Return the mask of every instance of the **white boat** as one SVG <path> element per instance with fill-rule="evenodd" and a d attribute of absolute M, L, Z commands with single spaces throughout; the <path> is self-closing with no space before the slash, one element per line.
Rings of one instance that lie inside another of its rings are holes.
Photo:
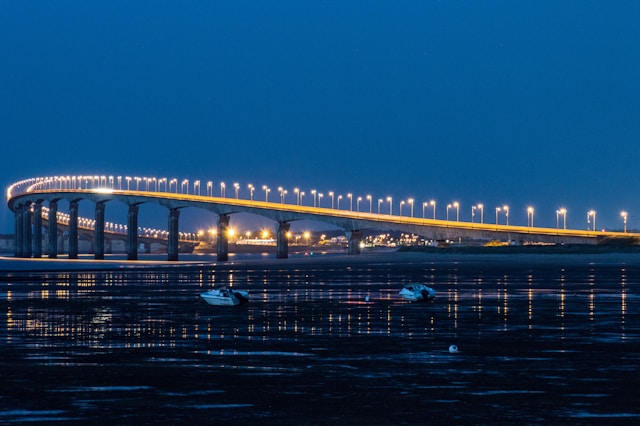
<path fill-rule="evenodd" d="M 418 302 L 429 301 L 434 299 L 436 293 L 434 289 L 423 284 L 411 284 L 402 288 L 402 290 L 398 293 L 405 299 L 414 302 Z"/>
<path fill-rule="evenodd" d="M 249 298 L 249 293 L 245 291 L 222 288 L 208 291 L 199 295 L 210 305 L 225 306 L 233 306 L 242 304 L 248 302 Z"/>

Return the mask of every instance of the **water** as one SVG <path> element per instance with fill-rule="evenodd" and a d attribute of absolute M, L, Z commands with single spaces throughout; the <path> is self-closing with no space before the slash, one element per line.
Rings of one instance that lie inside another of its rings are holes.
<path fill-rule="evenodd" d="M 368 256 L 315 256 L 279 260 L 245 256 L 223 266 L 199 262 L 165 266 L 150 263 L 137 267 L 97 266 L 92 262 L 74 271 L 65 263 L 56 263 L 53 271 L 0 271 L 0 300 L 3 316 L 0 326 L 0 423 L 121 424 L 167 423 L 320 424 L 530 423 L 637 423 L 640 419 L 638 364 L 640 353 L 640 260 L 630 256 L 440 256 L 396 253 Z M 252 302 L 238 307 L 213 307 L 199 299 L 200 292 L 223 285 L 250 290 Z M 396 295 L 403 283 L 423 281 L 438 291 L 433 304 L 406 303 Z M 459 353 L 448 352 L 452 343 L 459 347 Z M 36 269 L 48 268 L 44 261 Z"/>

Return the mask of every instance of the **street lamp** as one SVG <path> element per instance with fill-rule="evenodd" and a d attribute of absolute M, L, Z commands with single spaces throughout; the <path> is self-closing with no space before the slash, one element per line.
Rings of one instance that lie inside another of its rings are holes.
<path fill-rule="evenodd" d="M 509 223 L 509 207 L 506 205 L 504 205 L 503 208 L 505 212 L 506 218 L 506 224 L 508 227 Z"/>
<path fill-rule="evenodd" d="M 480 222 L 482 225 L 483 221 L 483 217 L 484 205 L 480 203 L 477 206 L 480 211 L 480 216 L 481 220 Z"/>
<path fill-rule="evenodd" d="M 627 220 L 628 214 L 626 211 L 622 211 L 621 214 L 622 219 L 623 218 L 624 231 L 626 234 L 627 230 Z"/>
<path fill-rule="evenodd" d="M 436 217 L 436 201 L 434 200 L 430 200 L 430 205 L 434 206 L 433 207 L 433 218 L 435 221 Z"/>
<path fill-rule="evenodd" d="M 220 182 L 220 193 L 222 198 L 225 198 L 225 192 L 226 186 L 224 182 Z"/>
<path fill-rule="evenodd" d="M 310 191 L 313 196 L 313 206 L 315 209 L 316 205 L 316 198 L 317 190 L 315 189 L 313 189 Z"/>
<path fill-rule="evenodd" d="M 405 203 L 405 202 L 403 199 L 401 202 L 400 200 L 399 207 L 399 215 L 401 218 L 402 214 L 402 207 Z"/>
<path fill-rule="evenodd" d="M 250 184 L 248 184 L 248 188 L 250 193 L 250 199 L 252 202 L 253 198 L 253 194 L 255 189 L 254 185 Z"/>
<path fill-rule="evenodd" d="M 357 207 L 356 211 L 359 212 L 360 210 L 359 211 L 360 202 L 362 201 L 362 197 L 360 196 L 358 196 L 357 199 Z"/>
<path fill-rule="evenodd" d="M 422 218 L 425 219 L 425 211 L 426 207 L 428 204 L 428 202 L 423 202 L 422 211 L 423 215 L 422 213 Z"/>
<path fill-rule="evenodd" d="M 340 210 L 340 200 L 342 199 L 342 195 L 338 195 L 337 200 L 337 209 Z"/>
<path fill-rule="evenodd" d="M 331 198 L 331 209 L 334 209 L 334 193 L 333 191 L 329 191 L 328 193 Z"/>
<path fill-rule="evenodd" d="M 559 215 L 563 215 L 563 223 L 564 223 L 563 227 L 566 231 L 566 216 L 567 212 L 566 208 L 562 208 L 558 210 L 557 211 L 557 219 L 557 229 L 559 226 L 558 219 Z"/>
<path fill-rule="evenodd" d="M 318 207 L 321 207 L 321 199 L 323 198 L 324 194 L 322 193 L 318 193 Z"/>
<path fill-rule="evenodd" d="M 213 196 L 212 191 L 212 187 L 213 183 L 212 181 L 208 181 L 207 184 L 207 195 L 211 197 Z"/>
<path fill-rule="evenodd" d="M 476 207 L 475 204 L 473 207 L 472 205 L 471 212 L 471 223 L 474 223 L 474 220 Z"/>
<path fill-rule="evenodd" d="M 265 202 L 268 202 L 268 194 L 270 191 L 270 187 L 269 189 L 267 185 L 263 185 L 262 188 L 265 192 Z"/>
<path fill-rule="evenodd" d="M 459 202 L 455 201 L 453 204 L 453 205 L 456 209 L 456 221 L 459 221 L 459 206 L 460 208 Z"/>
<path fill-rule="evenodd" d="M 366 199 L 369 201 L 370 207 L 370 214 L 372 214 L 372 196 L 370 195 L 366 195 Z"/>
<path fill-rule="evenodd" d="M 596 231 L 596 212 L 595 210 L 591 210 L 587 212 L 587 230 L 589 230 L 590 217 L 593 216 L 593 231 Z"/>
<path fill-rule="evenodd" d="M 409 197 L 408 202 L 411 206 L 411 212 L 410 216 L 413 217 L 414 207 L 414 199 Z"/>
<path fill-rule="evenodd" d="M 498 225 L 498 215 L 501 209 L 500 207 L 496 207 L 496 225 Z"/>
<path fill-rule="evenodd" d="M 449 221 L 449 209 L 453 206 L 450 204 L 448 204 L 446 210 L 446 220 Z"/>
<path fill-rule="evenodd" d="M 240 187 L 239 183 L 235 183 L 233 184 L 235 191 L 235 196 L 237 200 L 239 197 L 239 187 Z"/>
<path fill-rule="evenodd" d="M 389 196 L 388 195 L 387 200 L 389 203 L 389 210 L 390 208 L 389 214 L 391 217 L 392 213 L 392 198 L 393 197 Z"/>
<path fill-rule="evenodd" d="M 348 193 L 347 196 L 350 200 L 350 211 L 353 211 L 352 206 L 353 197 L 352 193 Z"/>
<path fill-rule="evenodd" d="M 380 214 L 380 208 L 381 204 L 383 201 L 383 199 L 381 198 L 378 199 L 377 208 L 377 213 Z"/>
<path fill-rule="evenodd" d="M 534 225 L 534 208 L 530 206 L 527 209 L 527 214 L 528 226 L 533 227 Z"/>

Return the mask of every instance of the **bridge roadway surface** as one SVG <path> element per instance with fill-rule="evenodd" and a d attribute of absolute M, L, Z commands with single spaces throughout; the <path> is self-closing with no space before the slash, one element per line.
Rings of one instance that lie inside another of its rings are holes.
<path fill-rule="evenodd" d="M 228 229 L 231 215 L 238 213 L 248 213 L 262 216 L 277 222 L 277 258 L 288 258 L 288 242 L 287 235 L 292 221 L 308 220 L 326 223 L 344 229 L 349 241 L 349 254 L 359 254 L 362 235 L 364 230 L 397 231 L 415 234 L 431 240 L 495 240 L 521 243 L 596 244 L 604 238 L 629 237 L 640 238 L 640 234 L 630 233 L 548 228 L 442 220 L 297 205 L 280 202 L 274 202 L 178 193 L 176 183 L 176 192 L 122 189 L 111 188 L 105 185 L 92 188 L 55 188 L 47 178 L 32 178 L 15 183 L 7 189 L 8 206 L 14 212 L 16 220 L 16 257 L 40 257 L 41 232 L 35 232 L 43 226 L 38 218 L 44 201 L 49 202 L 49 257 L 57 257 L 57 244 L 51 241 L 55 237 L 57 224 L 55 220 L 58 200 L 69 201 L 70 216 L 69 227 L 70 241 L 69 258 L 77 258 L 77 203 L 82 200 L 93 201 L 96 206 L 95 238 L 96 242 L 96 259 L 104 259 L 104 211 L 106 203 L 117 200 L 129 206 L 127 240 L 127 255 L 129 260 L 136 260 L 138 245 L 137 237 L 138 206 L 147 203 L 154 203 L 168 208 L 168 260 L 178 260 L 178 223 L 180 210 L 189 207 L 204 209 L 218 215 L 218 233 L 217 258 L 221 261 L 228 261 Z"/>

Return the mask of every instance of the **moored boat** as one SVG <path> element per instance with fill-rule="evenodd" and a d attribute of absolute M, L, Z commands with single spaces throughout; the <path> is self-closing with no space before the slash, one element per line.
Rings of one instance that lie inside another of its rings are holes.
<path fill-rule="evenodd" d="M 434 289 L 423 284 L 411 284 L 402 288 L 399 293 L 404 299 L 414 302 L 422 302 L 429 301 L 434 299 L 436 293 Z"/>
<path fill-rule="evenodd" d="M 200 297 L 204 299 L 209 305 L 224 306 L 233 306 L 242 304 L 248 302 L 249 298 L 249 293 L 245 291 L 222 288 L 208 291 L 200 294 Z"/>

